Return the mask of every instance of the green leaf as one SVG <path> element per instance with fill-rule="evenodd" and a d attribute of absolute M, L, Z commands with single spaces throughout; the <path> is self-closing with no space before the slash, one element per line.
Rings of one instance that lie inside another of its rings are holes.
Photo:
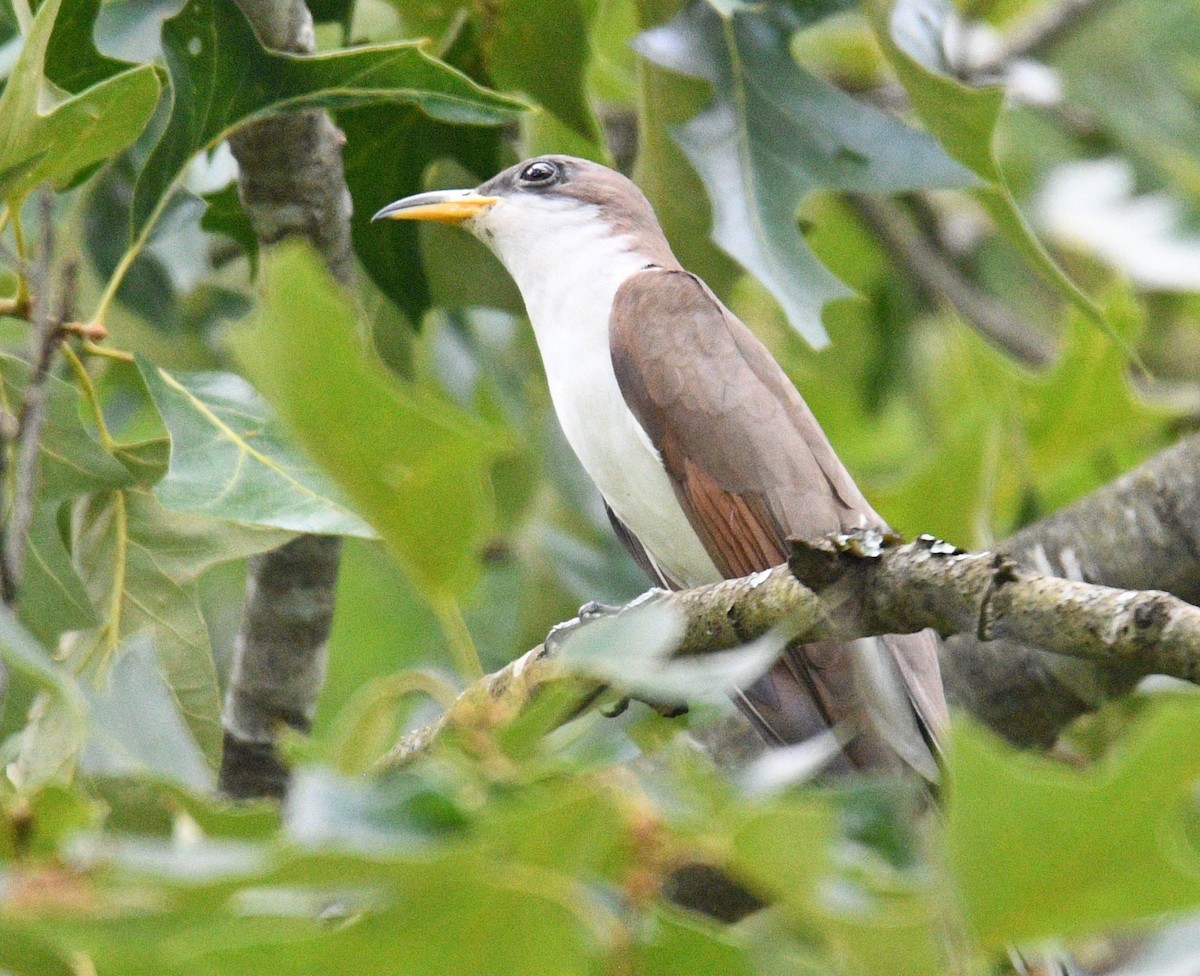
<path fill-rule="evenodd" d="M 78 93 L 131 67 L 130 63 L 105 56 L 96 49 L 93 39 L 95 22 L 101 6 L 101 0 L 65 0 L 57 15 L 45 55 L 45 76 L 67 92 Z"/>
<path fill-rule="evenodd" d="M 81 396 L 74 386 L 50 375 L 44 379 L 45 411 L 39 450 L 34 513 L 25 539 L 26 555 L 18 605 L 18 616 L 37 638 L 49 646 L 64 631 L 89 627 L 96 623 L 95 612 L 61 538 L 57 516 L 63 500 L 77 494 L 128 485 L 134 480 L 125 466 L 97 442 L 85 428 L 80 416 Z M 28 363 L 15 357 L 0 354 L 0 403 L 11 413 L 16 414 L 31 372 Z"/>
<path fill-rule="evenodd" d="M 72 635 L 63 650 L 77 668 L 105 675 L 119 647 L 130 637 L 146 629 L 152 631 L 160 667 L 192 734 L 210 760 L 220 754 L 220 697 L 208 631 L 196 594 L 196 580 L 212 565 L 279 547 L 291 534 L 265 528 L 238 526 L 213 519 L 168 512 L 147 489 L 141 487 L 94 494 L 83 500 L 73 515 L 75 560 L 94 606 L 102 608 L 100 626 Z"/>
<path fill-rule="evenodd" d="M 1101 124 L 1104 135 L 1138 161 L 1150 161 L 1166 184 L 1195 193 L 1200 177 L 1200 117 L 1196 110 L 1198 73 L 1196 53 L 1200 48 L 1200 20 L 1195 5 L 1187 0 L 1129 0 L 1097 11 L 1065 35 L 1049 54 L 1049 60 L 1062 79 L 1067 103 L 1086 109 Z"/>
<path fill-rule="evenodd" d="M 800 235 L 796 215 L 802 200 L 814 190 L 826 188 L 857 192 L 892 193 L 927 187 L 963 187 L 976 184 L 976 178 L 948 157 L 931 137 L 851 98 L 793 63 L 787 43 L 793 24 L 781 7 L 767 5 L 749 12 L 737 8 L 722 17 L 707 4 L 696 3 L 666 25 L 639 35 L 638 52 L 664 67 L 712 82 L 716 98 L 711 106 L 674 134 L 703 181 L 714 209 L 713 240 L 769 289 L 795 328 L 814 346 L 828 341 L 820 317 L 826 303 L 852 292 L 818 261 Z"/>
<path fill-rule="evenodd" d="M 952 76 L 944 62 L 942 40 L 949 18 L 957 14 L 948 0 L 869 0 L 866 7 L 880 45 L 921 119 L 951 155 L 985 182 L 974 192 L 1000 230 L 1046 280 L 1093 320 L 1103 324 L 1103 315 L 1087 295 L 1066 275 L 1030 229 L 1010 192 L 995 154 L 995 131 L 1003 108 L 1004 94 L 1002 87 L 971 88 Z"/>
<path fill-rule="evenodd" d="M 600 129 L 587 97 L 587 71 L 592 57 L 588 25 L 594 14 L 595 0 L 562 0 L 556 3 L 540 3 L 536 0 L 499 0 L 484 7 L 455 0 L 389 0 L 403 19 L 406 36 L 426 35 L 438 39 L 439 56 L 503 90 L 526 94 L 581 138 L 595 145 L 601 141 Z M 472 65 L 459 64 L 458 54 L 471 50 Z"/>
<path fill-rule="evenodd" d="M 660 908 L 654 915 L 652 934 L 646 943 L 637 947 L 636 956 L 642 976 L 715 976 L 754 976 L 761 971 L 745 948 L 738 943 L 737 936 L 707 920 Z"/>
<path fill-rule="evenodd" d="M 1186 813 L 1200 775 L 1200 754 L 1192 747 L 1200 734 L 1200 703 L 1187 697 L 1158 704 L 1113 755 L 1088 770 L 1071 769 L 1056 761 L 1017 752 L 966 723 L 956 723 L 949 738 L 949 791 L 947 833 L 952 867 L 966 916 L 976 937 L 988 947 L 1085 933 L 1118 924 L 1126 926 L 1162 913 L 1195 909 L 1200 903 L 1200 854 L 1185 835 Z"/>
<path fill-rule="evenodd" d="M 180 715 L 175 699 L 162 674 L 153 638 L 144 633 L 130 639 L 119 651 L 108 679 L 86 689 L 90 708 L 91 730 L 80 759 L 81 770 L 92 776 L 152 776 L 200 791 L 212 788 L 213 773 Z"/>
<path fill-rule="evenodd" d="M 25 728 L 20 735 L 21 758 L 36 761 L 32 764 L 18 761 L 10 776 L 21 787 L 33 787 L 52 778 L 62 769 L 61 756 L 74 756 L 84 741 L 87 707 L 76 680 L 16 622 L 9 610 L 3 608 L 0 612 L 0 658 L 11 670 L 23 675 L 43 691 L 38 720 Z"/>
<path fill-rule="evenodd" d="M 165 478 L 155 486 L 155 496 L 168 509 L 242 523 L 318 534 L 371 536 L 372 530 L 345 506 L 338 491 L 284 439 L 266 403 L 244 379 L 233 373 L 194 373 L 175 376 L 139 356 L 137 365 L 171 438 L 170 464 Z"/>
<path fill-rule="evenodd" d="M 344 155 L 346 181 L 356 207 L 350 223 L 355 252 L 377 286 L 417 324 L 432 302 L 421 244 L 422 230 L 416 222 L 394 221 L 371 224 L 371 215 L 389 202 L 426 189 L 424 177 L 431 164 L 437 159 L 452 159 L 467 171 L 469 183 L 479 183 L 502 167 L 501 133 L 491 128 L 454 126 L 431 118 L 414 106 L 370 106 L 341 111 L 337 119 L 347 138 Z M 463 243 L 477 253 L 486 249 L 471 239 Z M 425 228 L 426 236 L 442 231 L 447 228 Z M 467 238 L 461 231 L 449 230 L 459 238 Z"/>
<path fill-rule="evenodd" d="M 467 821 L 451 798 L 428 781 L 406 771 L 394 772 L 375 781 L 364 781 L 361 776 L 347 777 L 323 770 L 307 769 L 297 773 L 289 789 L 286 825 L 293 840 L 309 846 L 332 845 L 363 850 L 385 847 L 411 849 L 429 846 L 436 839 L 462 833 Z"/>
<path fill-rule="evenodd" d="M 137 138 L 153 113 L 161 87 L 154 67 L 137 66 L 95 84 L 76 95 L 63 96 L 47 81 L 44 61 L 61 0 L 47 0 L 41 6 L 0 99 L 0 199 L 18 200 L 41 182 L 48 181 L 59 187 L 66 185 L 78 171 L 119 153 Z"/>
<path fill-rule="evenodd" d="M 171 117 L 140 176 L 133 196 L 132 229 L 135 238 L 152 219 L 194 155 L 224 139 L 238 125 L 272 113 L 305 107 L 339 107 L 384 102 L 412 103 L 434 118 L 455 124 L 495 125 L 513 118 L 524 107 L 522 103 L 487 90 L 423 51 L 416 43 L 405 42 L 312 55 L 277 53 L 263 48 L 237 5 L 219 0 L 191 0 L 178 14 L 163 24 L 163 46 L 170 77 Z"/>
<path fill-rule="evenodd" d="M 39 446 L 38 496 L 45 499 L 61 499 L 82 493 L 128 485 L 133 480 L 125 467 L 96 441 L 84 426 L 80 418 L 81 396 L 76 387 L 53 376 L 45 378 L 46 414 Z M 14 356 L 0 355 L 0 396 L 6 409 L 13 413 L 17 411 L 30 375 L 30 366 Z"/>
<path fill-rule="evenodd" d="M 264 308 L 254 328 L 235 333 L 232 344 L 238 360 L 304 448 L 340 486 L 357 509 L 374 525 L 392 552 L 429 598 L 437 603 L 465 591 L 479 573 L 478 552 L 493 516 L 486 480 L 493 461 L 509 449 L 507 437 L 430 394 L 392 381 L 379 367 L 366 361 L 356 340 L 357 326 L 348 301 L 310 250 L 292 243 L 277 250 L 264 265 Z"/>
<path fill-rule="evenodd" d="M 591 56 L 588 40 L 588 21 L 580 0 L 562 0 L 556 3 L 546 3 L 541 0 L 502 0 L 488 11 L 489 24 L 482 41 L 491 76 L 498 87 L 527 94 L 578 135 L 593 143 L 602 142 L 600 128 L 586 97 L 586 75 Z"/>
<path fill-rule="evenodd" d="M 31 633 L 47 646 L 53 646 L 59 635 L 66 631 L 84 629 L 97 625 L 98 617 L 61 537 L 58 521 L 58 505 L 41 500 L 36 504 L 25 544 L 25 560 L 18 601 L 18 617 Z"/>
<path fill-rule="evenodd" d="M 671 133 L 698 113 L 710 100 L 708 83 L 665 69 L 644 57 L 638 60 L 637 133 L 638 154 L 635 167 L 635 180 L 650 200 L 673 250 L 684 266 L 700 276 L 720 295 L 725 296 L 743 272 L 710 238 L 711 208 L 702 183 Z M 644 28 L 657 27 L 675 15 L 682 5 L 678 0 L 636 0 L 639 25 Z"/>

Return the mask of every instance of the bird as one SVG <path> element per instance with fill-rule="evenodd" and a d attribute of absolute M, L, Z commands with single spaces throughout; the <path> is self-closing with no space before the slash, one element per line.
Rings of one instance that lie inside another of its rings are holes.
<path fill-rule="evenodd" d="M 632 180 L 600 163 L 553 153 L 524 160 L 473 189 L 429 191 L 409 196 L 381 208 L 372 220 L 429 220 L 462 226 L 491 249 L 518 286 L 537 342 L 555 412 L 567 440 L 601 495 L 615 534 L 655 585 L 674 590 L 745 576 L 786 562 L 789 537 L 809 538 L 886 524 L 866 500 L 796 387 L 759 339 L 702 281 L 677 261 L 650 203 Z M 876 772 L 910 771 L 936 784 L 938 743 L 948 717 L 933 632 L 789 645 L 767 674 L 733 698 L 767 744 L 793 745 L 828 727 L 837 731 L 848 766 Z"/>

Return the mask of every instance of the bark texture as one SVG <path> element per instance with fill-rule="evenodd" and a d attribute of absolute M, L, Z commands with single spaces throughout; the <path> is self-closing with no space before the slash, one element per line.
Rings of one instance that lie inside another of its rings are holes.
<path fill-rule="evenodd" d="M 1192 434 L 1129 473 L 1074 504 L 1019 531 L 1001 546 L 999 551 L 1046 575 L 1126 589 L 1160 589 L 1192 604 L 1200 603 L 1200 435 Z M 1048 748 L 1071 720 L 1130 690 L 1145 673 L 1117 662 L 1086 661 L 1053 655 L 1006 640 L 984 642 L 964 633 L 947 640 L 942 658 L 943 676 L 952 705 L 973 714 L 1010 741 L 1021 746 Z"/>
<path fill-rule="evenodd" d="M 251 561 L 246 610 L 236 646 L 223 716 L 225 746 L 219 782 L 223 792 L 236 797 L 279 796 L 286 790 L 287 772 L 273 746 L 281 724 L 307 732 L 324 677 L 341 545 L 334 537 L 301 536 L 282 548 Z M 304 110 L 259 120 L 235 132 L 229 142 L 239 165 L 239 194 L 260 240 L 267 245 L 291 234 L 301 234 L 312 242 L 337 280 L 348 285 L 354 276 L 349 221 L 352 203 L 344 178 L 341 134 L 324 111 Z M 263 44 L 274 49 L 303 53 L 315 50 L 312 18 L 302 0 L 238 0 Z"/>

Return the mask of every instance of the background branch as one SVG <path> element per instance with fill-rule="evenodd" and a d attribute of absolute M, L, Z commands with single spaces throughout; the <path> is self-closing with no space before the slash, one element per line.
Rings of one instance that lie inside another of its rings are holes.
<path fill-rule="evenodd" d="M 324 677 L 341 545 L 339 538 L 307 535 L 250 562 L 246 608 L 236 644 L 223 714 L 224 746 L 219 785 L 226 794 L 239 797 L 281 796 L 286 786 L 287 772 L 273 745 L 280 724 L 307 732 Z M 351 201 L 344 177 L 341 134 L 324 111 L 306 110 L 263 119 L 241 128 L 229 141 L 239 165 L 239 193 L 260 241 L 268 245 L 290 234 L 301 234 L 313 243 L 336 279 L 347 285 L 354 279 L 350 232 Z M 312 19 L 302 0 L 238 0 L 264 45 L 279 50 L 310 53 L 315 47 Z"/>
<path fill-rule="evenodd" d="M 860 194 L 850 194 L 846 196 L 854 211 L 875 236 L 891 258 L 906 274 L 928 301 L 936 305 L 947 302 L 983 337 L 1018 360 L 1032 366 L 1044 366 L 1053 360 L 1056 349 L 1051 339 L 1017 319 L 1004 304 L 978 289 L 923 233 L 915 220 L 898 204 Z"/>
<path fill-rule="evenodd" d="M 1024 528 L 998 547 L 998 551 L 1046 574 L 1126 589 L 1159 589 L 1194 604 L 1200 603 L 1200 435 L 1192 434 L 1130 472 L 1075 503 Z M 1117 665 L 1052 655 L 1005 640 L 983 642 L 970 635 L 957 635 L 944 643 L 943 674 L 951 704 L 969 712 L 1018 746 L 1048 748 L 1070 721 L 1129 691 L 1143 674 Z"/>

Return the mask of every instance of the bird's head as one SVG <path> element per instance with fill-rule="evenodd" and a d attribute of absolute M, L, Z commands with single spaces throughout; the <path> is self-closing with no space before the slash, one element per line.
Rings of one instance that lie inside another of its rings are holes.
<path fill-rule="evenodd" d="M 565 256 L 586 254 L 592 243 L 611 241 L 660 265 L 676 265 L 649 202 L 632 181 L 603 165 L 564 155 L 544 155 L 514 165 L 474 189 L 432 191 L 407 197 L 382 208 L 372 219 L 427 220 L 459 225 L 487 244 L 520 283 L 529 267 L 550 265 Z"/>

